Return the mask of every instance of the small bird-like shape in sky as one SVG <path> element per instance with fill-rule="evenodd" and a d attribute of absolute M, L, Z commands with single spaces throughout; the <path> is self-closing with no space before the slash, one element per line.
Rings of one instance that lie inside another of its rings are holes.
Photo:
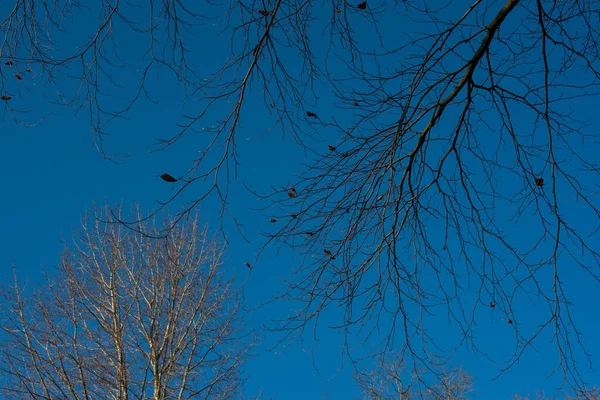
<path fill-rule="evenodd" d="M 367 1 L 363 2 L 357 5 L 357 7 L 361 10 L 365 10 L 367 7 L 367 3 L 365 2 Z"/>
<path fill-rule="evenodd" d="M 177 182 L 177 179 L 176 179 L 172 176 L 169 174 L 165 173 L 161 175 L 160 174 L 160 178 L 167 182 Z"/>
<path fill-rule="evenodd" d="M 0 97 L 1 100 L 6 101 L 11 100 L 12 98 L 12 96 L 11 96 L 4 95 Z"/>
<path fill-rule="evenodd" d="M 307 110 L 306 115 L 309 117 L 313 118 L 318 119 L 318 117 L 316 113 L 309 111 L 308 112 Z"/>

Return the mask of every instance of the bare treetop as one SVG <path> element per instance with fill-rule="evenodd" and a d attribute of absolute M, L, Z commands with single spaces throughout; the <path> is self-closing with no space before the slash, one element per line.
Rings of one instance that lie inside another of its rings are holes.
<path fill-rule="evenodd" d="M 48 277 L 48 285 L 29 295 L 23 286 L 17 283 L 3 290 L 0 357 L 0 392 L 3 399 L 230 399 L 237 398 L 243 379 L 241 368 L 250 348 L 244 334 L 237 295 L 231 281 L 223 278 L 222 269 L 223 248 L 207 236 L 207 232 L 195 221 L 180 224 L 163 240 L 153 240 L 117 224 L 101 223 L 92 216 L 84 225 L 76 246 L 66 251 L 56 274 Z M 150 230 L 159 228 L 147 223 L 145 228 Z"/>

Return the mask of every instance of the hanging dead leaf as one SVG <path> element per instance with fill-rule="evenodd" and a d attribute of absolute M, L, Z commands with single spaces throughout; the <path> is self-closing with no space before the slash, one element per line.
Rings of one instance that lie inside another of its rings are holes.
<path fill-rule="evenodd" d="M 290 214 L 290 215 L 292 219 L 296 219 L 297 217 L 297 215 L 295 214 Z"/>
<path fill-rule="evenodd" d="M 353 107 L 354 105 L 355 107 L 359 105 L 357 101 L 354 101 L 353 103 Z"/>
<path fill-rule="evenodd" d="M 246 262 L 244 264 L 247 268 L 251 268 L 251 267 L 250 263 Z"/>
<path fill-rule="evenodd" d="M 331 151 L 335 151 L 336 149 L 336 147 L 331 145 L 328 145 L 328 149 Z"/>
<path fill-rule="evenodd" d="M 330 250 L 326 249 L 324 249 L 324 253 L 328 255 L 331 255 L 332 254 Z"/>
<path fill-rule="evenodd" d="M 278 222 L 278 219 L 270 219 L 269 221 L 270 223 L 274 223 Z"/>
<path fill-rule="evenodd" d="M 491 308 L 494 308 L 495 307 L 495 303 L 494 302 L 490 302 L 490 304 L 489 304 Z"/>
<path fill-rule="evenodd" d="M 22 80 L 23 79 L 21 75 L 17 74 L 15 74 L 15 78 L 18 80 Z"/>
<path fill-rule="evenodd" d="M 318 119 L 318 117 L 316 113 L 309 111 L 308 112 L 307 110 L 306 115 L 309 117 L 313 118 Z"/>
<path fill-rule="evenodd" d="M 13 65 L 12 61 L 6 61 L 4 64 L 8 66 L 9 66 Z"/>
<path fill-rule="evenodd" d="M 544 185 L 544 179 L 540 177 L 536 178 L 535 177 L 535 182 L 536 186 L 541 187 L 545 186 Z"/>
<path fill-rule="evenodd" d="M 270 15 L 270 12 L 266 10 L 262 9 L 264 10 L 260 10 L 259 13 L 260 14 L 264 16 L 265 16 L 265 17 Z"/>
<path fill-rule="evenodd" d="M 365 10 L 367 7 L 367 3 L 365 2 L 363 2 L 357 5 L 357 7 L 361 10 Z"/>
<path fill-rule="evenodd" d="M 165 174 L 160 175 L 160 178 L 167 182 L 172 182 L 170 183 L 177 182 L 177 179 L 176 179 L 172 176 L 169 174 L 165 173 Z"/>
<path fill-rule="evenodd" d="M 512 319 L 510 319 L 507 321 L 509 322 L 507 323 L 512 325 L 513 323 Z"/>
<path fill-rule="evenodd" d="M 0 97 L 1 100 L 6 101 L 11 100 L 12 98 L 12 96 L 11 96 L 4 95 Z"/>
<path fill-rule="evenodd" d="M 297 197 L 297 193 L 296 192 L 288 191 L 288 197 L 293 198 Z"/>

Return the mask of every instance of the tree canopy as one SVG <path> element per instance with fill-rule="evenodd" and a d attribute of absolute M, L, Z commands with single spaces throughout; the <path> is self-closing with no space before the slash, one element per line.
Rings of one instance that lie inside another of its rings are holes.
<path fill-rule="evenodd" d="M 115 223 L 101 222 L 111 216 L 107 211 L 88 215 L 74 245 L 64 252 L 56 273 L 48 276 L 46 285 L 32 290 L 17 281 L 2 288 L 0 330 L 0 392 L 3 399 L 238 399 L 245 376 L 242 367 L 247 358 L 253 341 L 245 327 L 237 289 L 223 274 L 223 247 L 209 236 L 197 220 L 182 222 L 161 240 L 155 240 Z M 161 229 L 152 221 L 145 221 L 143 228 L 149 232 Z M 164 224 L 169 227 L 171 220 L 165 219 Z"/>

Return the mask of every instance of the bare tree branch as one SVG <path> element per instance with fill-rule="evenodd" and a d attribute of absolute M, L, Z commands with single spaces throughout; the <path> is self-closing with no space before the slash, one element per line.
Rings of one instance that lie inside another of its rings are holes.
<path fill-rule="evenodd" d="M 490 313 L 513 330 L 516 349 L 502 370 L 512 367 L 541 335 L 552 335 L 559 361 L 556 369 L 566 381 L 583 386 L 578 359 L 590 359 L 571 311 L 572 305 L 565 283 L 575 267 L 587 273 L 592 281 L 600 282 L 600 248 L 595 236 L 600 229 L 599 163 L 594 151 L 598 138 L 573 101 L 598 95 L 600 5 L 594 0 L 507 0 L 503 3 L 478 0 L 439 3 L 415 0 L 350 3 L 336 0 L 316 2 L 293 0 L 209 2 L 104 0 L 93 7 L 70 1 L 15 1 L 15 7 L 2 8 L 0 89 L 5 110 L 20 120 L 29 80 L 43 81 L 57 93 L 52 100 L 87 112 L 100 149 L 109 123 L 124 117 L 141 99 L 153 100 L 151 74 L 165 69 L 186 89 L 186 104 L 180 128 L 157 143 L 161 151 L 195 132 L 199 154 L 184 171 L 168 171 L 177 177 L 175 194 L 161 201 L 154 214 L 122 222 L 133 229 L 179 198 L 189 201 L 175 223 L 209 197 L 219 199 L 221 219 L 228 216 L 229 190 L 240 162 L 240 133 L 254 106 L 261 105 L 271 124 L 305 150 L 307 167 L 292 184 L 258 195 L 268 200 L 268 217 L 276 227 L 267 244 L 279 243 L 296 249 L 305 256 L 284 296 L 303 304 L 280 328 L 293 338 L 331 306 L 344 309 L 334 326 L 347 332 L 359 326 L 366 340 L 386 320 L 380 352 L 398 346 L 411 355 L 415 368 L 440 355 L 434 340 L 425 330 L 426 317 L 443 313 L 460 335 L 455 347 L 466 345 L 478 351 L 474 327 L 477 319 Z M 227 46 L 215 50 L 216 68 L 208 70 L 200 38 L 213 38 L 217 33 Z M 518 298 L 535 302 L 537 320 L 524 322 Z M 120 40 L 145 43 L 141 54 L 124 50 Z M 86 33 L 64 40 L 85 20 Z"/>
<path fill-rule="evenodd" d="M 236 397 L 243 379 L 241 368 L 250 348 L 242 330 L 238 296 L 231 280 L 224 279 L 221 271 L 223 263 L 223 249 L 195 219 L 181 224 L 162 240 L 153 240 L 117 224 L 100 223 L 93 215 L 88 215 L 75 246 L 64 253 L 56 275 L 47 277 L 48 285 L 30 294 L 17 282 L 3 290 L 1 390 L 2 397 L 8 399 L 185 399 L 208 398 L 231 399 Z M 151 230 L 160 228 L 147 222 L 143 228 Z"/>

